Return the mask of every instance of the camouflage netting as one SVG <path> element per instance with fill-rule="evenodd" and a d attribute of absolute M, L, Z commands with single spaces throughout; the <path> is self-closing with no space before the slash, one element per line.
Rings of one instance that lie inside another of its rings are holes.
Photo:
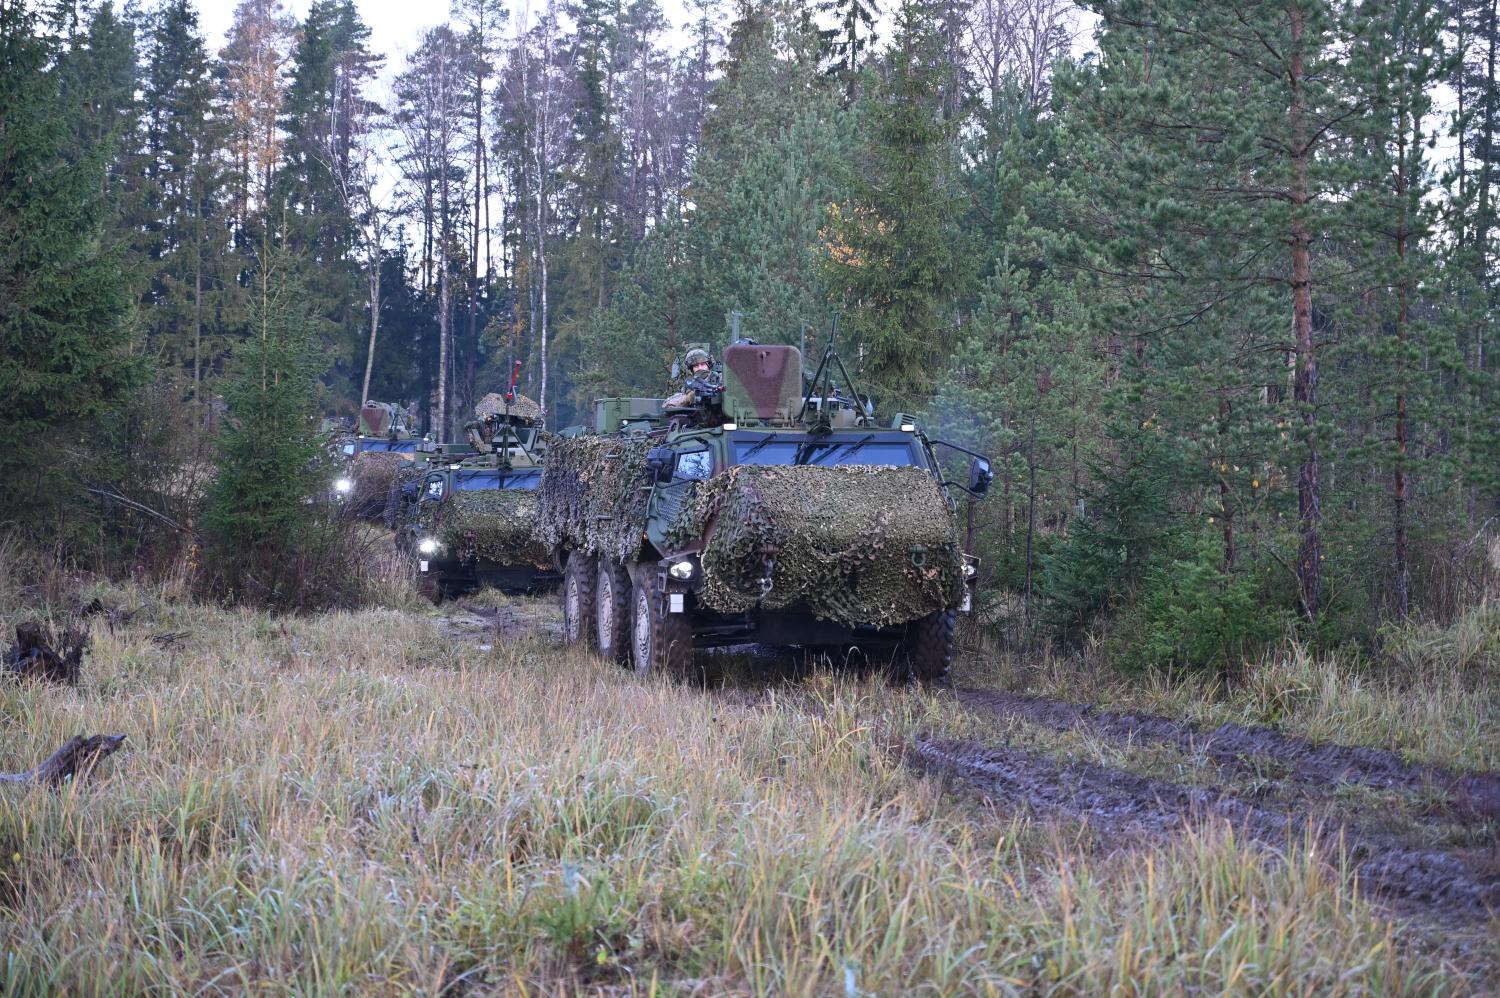
<path fill-rule="evenodd" d="M 563 545 L 593 554 L 605 554 L 619 562 L 633 561 L 640 551 L 649 483 L 644 461 L 653 441 L 609 436 L 582 436 L 558 441 L 550 449 L 543 475 L 534 534 L 538 541 L 550 548 Z"/>
<path fill-rule="evenodd" d="M 457 492 L 443 503 L 421 503 L 423 526 L 444 545 L 444 550 L 451 553 L 464 563 L 483 561 L 509 566 L 529 565 L 541 569 L 551 568 L 550 550 L 537 542 L 530 534 L 537 509 L 537 492 L 533 490 L 499 489 Z"/>
<path fill-rule="evenodd" d="M 349 475 L 354 486 L 346 500 L 363 515 L 379 515 L 383 513 L 392 484 L 403 469 L 410 466 L 410 461 L 400 454 L 385 452 L 363 452 L 354 459 Z"/>
<path fill-rule="evenodd" d="M 961 552 L 951 511 L 939 485 L 922 469 L 883 467 L 740 466 L 698 486 L 669 533 L 684 544 L 712 525 L 701 559 L 705 577 L 699 599 L 720 612 L 741 612 L 759 604 L 769 609 L 806 608 L 817 617 L 841 624 L 882 626 L 906 622 L 959 603 L 963 595 Z"/>
<path fill-rule="evenodd" d="M 499 393 L 488 393 L 474 406 L 474 417 L 481 420 L 491 415 L 500 415 L 506 413 L 506 405 L 503 395 Z M 540 408 L 536 402 L 518 392 L 509 407 L 510 415 L 533 421 L 540 419 L 541 415 Z"/>

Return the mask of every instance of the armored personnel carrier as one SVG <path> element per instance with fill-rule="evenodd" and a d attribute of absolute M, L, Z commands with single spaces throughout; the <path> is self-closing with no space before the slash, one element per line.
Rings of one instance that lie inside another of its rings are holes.
<path fill-rule="evenodd" d="M 466 427 L 468 454 L 432 452 L 396 485 L 386 514 L 397 535 L 397 544 L 415 559 L 419 586 L 434 602 L 486 585 L 514 592 L 551 588 L 559 581 L 548 550 L 532 539 L 531 530 L 547 437 L 536 424 L 537 408 L 522 396 L 515 396 L 497 412 L 481 401 L 478 417 Z"/>
<path fill-rule="evenodd" d="M 944 678 L 955 655 L 955 614 L 970 607 L 977 562 L 960 549 L 952 490 L 983 496 L 992 478 L 987 459 L 955 447 L 971 458 L 967 484 L 944 480 L 934 447 L 953 446 L 929 439 L 916 419 L 900 414 L 880 424 L 830 347 L 810 382 L 804 382 L 799 349 L 740 341 L 724 350 L 721 371 L 694 387 L 695 405 L 676 409 L 634 398 L 598 401 L 594 429 L 557 443 L 546 460 L 535 532 L 562 572 L 565 637 L 644 673 L 695 674 L 695 649 L 755 642 L 846 654 L 852 649 L 887 666 L 896 680 Z"/>
<path fill-rule="evenodd" d="M 415 419 L 410 411 L 392 403 L 366 401 L 360 411 L 355 434 L 343 438 L 337 445 L 343 466 L 332 485 L 332 497 L 344 502 L 351 514 L 361 519 L 378 520 L 383 512 L 391 483 L 425 442 L 414 436 Z"/>

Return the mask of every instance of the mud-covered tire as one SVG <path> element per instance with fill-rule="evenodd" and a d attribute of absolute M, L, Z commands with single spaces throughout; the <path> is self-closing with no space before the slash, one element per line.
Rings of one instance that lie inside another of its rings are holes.
<path fill-rule="evenodd" d="M 665 613 L 665 597 L 655 573 L 649 573 L 631 587 L 630 619 L 631 623 L 630 663 L 636 673 L 643 675 L 655 673 L 665 674 L 675 679 L 688 679 L 694 675 L 694 654 L 691 624 L 686 614 Z"/>
<path fill-rule="evenodd" d="M 936 683 L 946 681 L 957 650 L 956 629 L 957 621 L 955 611 L 945 610 L 931 613 L 908 624 L 906 634 L 897 650 L 892 666 L 892 679 L 899 683 L 917 682 Z"/>
<path fill-rule="evenodd" d="M 561 595 L 564 639 L 566 644 L 592 646 L 594 639 L 595 560 L 576 552 L 568 560 L 565 567 Z"/>
<path fill-rule="evenodd" d="M 421 595 L 435 605 L 440 604 L 444 597 L 443 586 L 435 574 L 419 572 L 416 578 L 416 588 Z"/>
<path fill-rule="evenodd" d="M 598 564 L 594 599 L 595 613 L 595 630 L 598 652 L 607 661 L 620 664 L 629 663 L 631 655 L 631 581 L 627 568 L 601 557 Z"/>

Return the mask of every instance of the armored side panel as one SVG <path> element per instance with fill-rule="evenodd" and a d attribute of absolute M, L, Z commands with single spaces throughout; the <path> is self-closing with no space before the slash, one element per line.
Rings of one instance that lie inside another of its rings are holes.
<path fill-rule="evenodd" d="M 615 433 L 628 421 L 658 414 L 662 408 L 663 400 L 659 398 L 639 398 L 616 397 L 596 400 L 594 404 L 594 431 L 600 433 Z"/>
<path fill-rule="evenodd" d="M 784 345 L 735 344 L 726 348 L 723 355 L 724 381 L 723 411 L 726 419 L 744 423 L 761 422 L 788 424 L 796 418 L 802 402 L 801 352 L 795 347 Z"/>

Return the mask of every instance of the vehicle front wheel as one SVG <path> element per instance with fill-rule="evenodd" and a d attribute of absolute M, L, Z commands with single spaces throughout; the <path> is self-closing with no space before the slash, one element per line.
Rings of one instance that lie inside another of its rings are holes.
<path fill-rule="evenodd" d="M 670 613 L 656 573 L 650 573 L 632 586 L 631 607 L 631 660 L 635 671 L 643 676 L 658 671 L 682 680 L 692 675 L 694 660 L 691 625 L 686 613 Z"/>
<path fill-rule="evenodd" d="M 562 589 L 563 627 L 565 643 L 569 645 L 589 644 L 593 639 L 595 584 L 595 561 L 580 553 L 574 553 L 566 562 Z"/>
<path fill-rule="evenodd" d="M 422 572 L 417 575 L 416 587 L 419 593 L 435 605 L 440 604 L 444 597 L 443 586 L 435 574 L 428 572 Z"/>
<path fill-rule="evenodd" d="M 604 659 L 613 663 L 624 664 L 630 660 L 631 624 L 631 581 L 626 567 L 612 562 L 606 557 L 601 557 L 598 564 L 595 598 L 595 622 L 598 651 Z"/>
<path fill-rule="evenodd" d="M 901 683 L 916 681 L 926 683 L 942 682 L 947 678 L 956 653 L 956 615 L 951 609 L 931 613 L 908 624 L 906 634 L 896 652 L 892 678 Z"/>

